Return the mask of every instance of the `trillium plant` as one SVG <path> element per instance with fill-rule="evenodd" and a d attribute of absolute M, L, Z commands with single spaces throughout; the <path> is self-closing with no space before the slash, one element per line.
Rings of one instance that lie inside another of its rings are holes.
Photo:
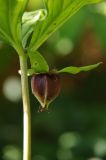
<path fill-rule="evenodd" d="M 48 109 L 49 104 L 59 95 L 60 89 L 60 79 L 59 75 L 63 73 L 76 74 L 82 71 L 88 71 L 98 67 L 102 62 L 88 66 L 78 67 L 73 66 L 69 66 L 60 70 L 50 70 L 48 65 L 42 54 L 38 52 L 39 47 L 60 27 L 83 6 L 93 3 L 97 3 L 103 0 L 43 0 L 44 6 L 45 8 L 30 12 L 24 12 L 29 0 L 0 0 L 0 38 L 7 43 L 9 43 L 16 51 L 19 57 L 20 65 L 20 71 L 22 88 L 23 108 L 23 160 L 31 160 L 31 121 L 30 102 L 29 93 L 28 80 L 28 76 L 32 76 L 31 81 L 32 92 L 37 99 L 40 103 L 41 107 L 41 111 Z M 27 62 L 30 61 L 30 68 L 27 67 Z"/>

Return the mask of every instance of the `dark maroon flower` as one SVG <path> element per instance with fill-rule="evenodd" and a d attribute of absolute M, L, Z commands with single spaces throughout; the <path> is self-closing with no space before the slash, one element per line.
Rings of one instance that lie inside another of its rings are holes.
<path fill-rule="evenodd" d="M 49 104 L 59 95 L 60 91 L 60 78 L 58 74 L 50 73 L 40 73 L 42 74 L 33 75 L 31 81 L 32 92 L 36 98 L 37 98 L 41 105 L 42 109 L 47 109 Z"/>

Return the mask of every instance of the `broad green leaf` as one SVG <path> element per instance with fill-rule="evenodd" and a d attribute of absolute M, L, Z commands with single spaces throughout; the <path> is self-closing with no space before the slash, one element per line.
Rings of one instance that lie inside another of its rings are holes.
<path fill-rule="evenodd" d="M 96 68 L 101 64 L 103 63 L 102 62 L 95 64 L 81 67 L 75 67 L 73 66 L 67 67 L 56 72 L 61 73 L 66 73 L 73 74 L 77 74 L 83 71 L 85 71 L 83 72 L 89 71 Z"/>
<path fill-rule="evenodd" d="M 47 14 L 47 11 L 45 9 L 41 9 L 39 10 L 38 10 L 30 12 L 25 12 L 22 17 L 22 41 L 24 49 L 27 43 L 27 41 L 32 32 L 33 32 L 34 28 L 34 27 L 38 21 L 40 21 L 44 20 Z"/>
<path fill-rule="evenodd" d="M 31 68 L 32 69 L 28 70 L 28 74 L 30 75 L 34 73 L 40 73 L 49 72 L 49 67 L 46 61 L 42 55 L 38 52 L 37 51 L 35 52 L 31 52 L 30 55 L 29 59 L 30 57 Z"/>
<path fill-rule="evenodd" d="M 96 3 L 101 1 L 103 0 L 44 0 L 45 6 L 47 10 L 48 14 L 45 21 L 44 21 L 37 23 L 37 24 L 34 29 L 34 33 L 33 33 L 31 41 L 29 47 L 29 51 L 34 51 L 38 49 L 45 40 L 54 32 L 64 23 L 74 14 L 82 7 L 90 3 Z"/>
<path fill-rule="evenodd" d="M 15 49 L 15 46 L 16 44 L 21 46 L 21 21 L 22 15 L 27 4 L 28 0 L 0 0 L 0 37 L 7 42 L 9 42 Z"/>

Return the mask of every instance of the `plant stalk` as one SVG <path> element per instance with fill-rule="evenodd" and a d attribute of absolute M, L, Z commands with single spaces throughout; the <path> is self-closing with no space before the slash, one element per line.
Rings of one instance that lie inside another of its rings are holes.
<path fill-rule="evenodd" d="M 21 77 L 22 92 L 23 104 L 23 160 L 31 160 L 31 116 L 30 107 L 29 92 L 28 84 L 27 69 L 27 56 L 23 53 L 20 57 L 20 61 Z"/>

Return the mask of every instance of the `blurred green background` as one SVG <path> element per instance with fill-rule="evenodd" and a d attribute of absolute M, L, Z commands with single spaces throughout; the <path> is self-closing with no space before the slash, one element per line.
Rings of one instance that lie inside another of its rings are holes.
<path fill-rule="evenodd" d="M 32 160 L 106 160 L 106 3 L 105 1 L 97 5 L 86 6 L 76 14 L 41 46 L 40 51 L 48 62 L 51 68 L 57 68 L 59 69 L 71 65 L 80 66 L 92 64 L 102 61 L 103 65 L 96 69 L 87 73 L 81 73 L 75 76 L 67 75 L 61 75 L 61 82 L 62 88 L 60 96 L 51 104 L 48 112 L 38 113 L 39 104 L 32 94 L 30 89 L 31 108 L 32 116 Z M 17 55 L 11 47 L 4 43 L 0 41 L 0 111 L 0 160 L 22 160 L 22 124 L 23 126 L 22 117 L 23 112 L 22 109 L 22 103 L 21 94 L 20 77 L 18 73 L 19 67 L 19 60 Z M 31 0 L 28 6 L 27 10 L 34 10 L 42 7 L 42 0 L 35 1 Z M 30 78 L 29 80 L 29 86 L 30 84 Z"/>

